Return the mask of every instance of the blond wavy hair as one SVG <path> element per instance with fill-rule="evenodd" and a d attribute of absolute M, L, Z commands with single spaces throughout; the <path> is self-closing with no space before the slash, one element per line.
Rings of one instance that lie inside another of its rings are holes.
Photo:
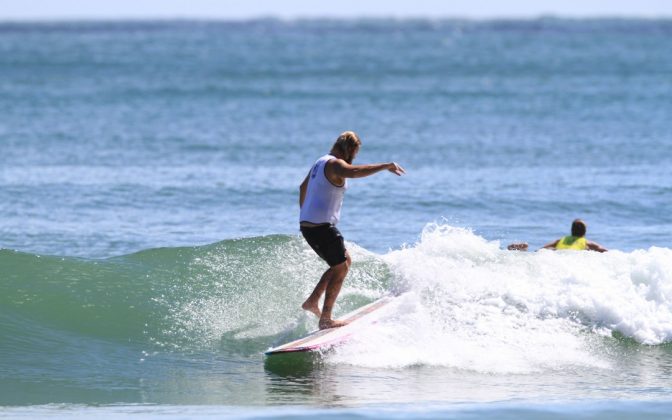
<path fill-rule="evenodd" d="M 361 146 L 361 141 L 359 137 L 355 132 L 351 131 L 346 131 L 341 133 L 337 139 L 332 147 L 332 150 L 340 152 L 342 155 L 346 157 L 346 161 L 351 164 L 354 152 L 358 150 Z"/>

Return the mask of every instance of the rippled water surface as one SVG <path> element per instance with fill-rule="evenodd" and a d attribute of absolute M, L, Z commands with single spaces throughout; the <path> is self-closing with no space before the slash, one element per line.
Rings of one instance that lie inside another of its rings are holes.
<path fill-rule="evenodd" d="M 669 410 L 672 357 L 672 217 L 667 209 L 672 191 L 672 76 L 671 21 L 541 19 L 530 21 L 333 21 L 143 22 L 0 24 L 0 407 L 0 416 L 165 416 L 302 417 L 313 416 L 553 418 L 566 416 L 590 418 L 664 417 Z M 355 260 L 335 310 L 339 315 L 390 293 L 399 296 L 344 345 L 314 359 L 269 364 L 263 351 L 314 329 L 317 322 L 299 309 L 325 267 L 298 235 L 298 186 L 310 167 L 344 129 L 358 131 L 364 143 L 355 163 L 399 161 L 408 171 L 401 179 L 386 173 L 350 182 L 339 227 Z M 577 216 L 588 222 L 588 237 L 610 249 L 609 253 L 508 252 L 507 243 L 526 240 L 533 250 L 566 234 Z"/>

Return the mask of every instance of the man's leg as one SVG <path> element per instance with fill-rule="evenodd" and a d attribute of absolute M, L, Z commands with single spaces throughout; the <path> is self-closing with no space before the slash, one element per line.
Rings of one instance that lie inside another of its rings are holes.
<path fill-rule="evenodd" d="M 332 320 L 332 309 L 349 269 L 351 262 L 350 257 L 346 250 L 346 261 L 330 268 L 331 274 L 327 283 L 326 284 L 326 291 L 325 298 L 319 324 L 319 328 L 322 329 L 338 327 L 345 325 L 347 323 Z"/>
<path fill-rule="evenodd" d="M 333 273 L 331 268 L 330 268 L 324 272 L 320 280 L 316 286 L 311 294 L 302 305 L 302 309 L 309 311 L 313 313 L 319 318 L 321 317 L 321 312 L 319 308 L 319 300 L 324 292 L 331 278 Z"/>

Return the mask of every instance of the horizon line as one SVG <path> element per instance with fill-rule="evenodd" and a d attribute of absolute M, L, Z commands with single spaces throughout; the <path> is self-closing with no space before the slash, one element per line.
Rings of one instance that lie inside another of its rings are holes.
<path fill-rule="evenodd" d="M 508 15 L 476 16 L 452 15 L 430 16 L 426 15 L 408 16 L 386 15 L 333 16 L 325 15 L 311 15 L 283 16 L 264 14 L 237 17 L 229 16 L 154 16 L 150 15 L 142 16 L 123 15 L 115 16 L 75 16 L 41 17 L 0 17 L 0 23 L 73 23 L 98 22 L 102 23 L 113 22 L 181 22 L 238 22 L 271 21 L 289 22 L 298 21 L 381 21 L 385 20 L 402 21 L 471 21 L 476 22 L 499 21 L 524 21 L 559 20 L 672 20 L 672 14 L 668 15 L 609 14 L 582 15 L 566 14 L 543 13 L 531 15 Z"/>

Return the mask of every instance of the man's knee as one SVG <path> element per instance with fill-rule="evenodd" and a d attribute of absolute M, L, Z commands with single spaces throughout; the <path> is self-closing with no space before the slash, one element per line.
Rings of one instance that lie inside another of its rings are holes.
<path fill-rule="evenodd" d="M 346 258 L 346 261 L 343 262 L 338 264 L 331 267 L 331 270 L 336 273 L 343 274 L 347 273 L 349 269 L 351 261 L 349 258 Z"/>

